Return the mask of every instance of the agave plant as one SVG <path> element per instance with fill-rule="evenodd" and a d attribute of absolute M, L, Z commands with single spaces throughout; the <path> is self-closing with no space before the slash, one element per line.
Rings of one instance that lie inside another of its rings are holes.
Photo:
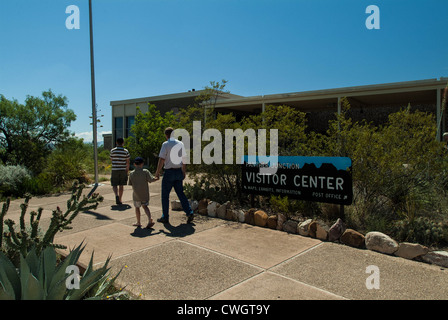
<path fill-rule="evenodd" d="M 16 268 L 13 264 L 4 254 L 0 252 L 0 285 L 0 300 L 60 300 L 103 299 L 107 297 L 108 299 L 118 298 L 122 293 L 117 290 L 113 287 L 114 282 L 122 270 L 114 277 L 110 279 L 108 264 L 110 260 L 110 256 L 103 266 L 97 269 L 93 269 L 93 252 L 88 266 L 75 288 L 70 289 L 69 278 L 71 275 L 67 268 L 76 264 L 81 254 L 85 247 L 81 244 L 69 253 L 63 260 L 58 263 L 56 251 L 53 247 L 47 247 L 37 256 L 35 248 L 31 249 L 25 258 L 21 255 L 19 268 Z M 111 289 L 116 291 L 110 293 Z"/>

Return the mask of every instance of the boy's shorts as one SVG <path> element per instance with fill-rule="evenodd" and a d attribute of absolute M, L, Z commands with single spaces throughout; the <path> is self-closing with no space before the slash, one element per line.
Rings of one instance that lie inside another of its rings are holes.
<path fill-rule="evenodd" d="M 135 208 L 139 208 L 143 205 L 144 206 L 148 206 L 149 202 L 150 201 L 134 201 L 134 204 Z"/>
<path fill-rule="evenodd" d="M 112 170 L 111 177 L 111 184 L 112 186 L 127 185 L 128 176 L 125 170 Z"/>

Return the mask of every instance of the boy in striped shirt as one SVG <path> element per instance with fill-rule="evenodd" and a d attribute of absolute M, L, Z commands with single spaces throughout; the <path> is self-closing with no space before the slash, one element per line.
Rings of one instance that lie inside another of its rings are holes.
<path fill-rule="evenodd" d="M 112 162 L 111 184 L 116 198 L 116 204 L 121 206 L 122 202 L 121 201 L 124 189 L 124 185 L 127 185 L 128 176 L 130 161 L 130 155 L 127 149 L 123 147 L 124 142 L 123 138 L 119 138 L 116 140 L 117 146 L 110 151 L 110 158 Z"/>

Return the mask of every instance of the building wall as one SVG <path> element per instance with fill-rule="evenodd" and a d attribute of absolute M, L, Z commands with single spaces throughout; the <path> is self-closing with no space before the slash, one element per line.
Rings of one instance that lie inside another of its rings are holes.
<path fill-rule="evenodd" d="M 347 113 L 347 117 L 351 118 L 354 122 L 358 122 L 365 120 L 377 126 L 386 123 L 390 114 L 400 111 L 402 109 L 408 107 L 401 104 L 393 104 L 391 105 L 374 105 L 366 107 L 367 106 L 351 106 L 350 110 Z M 333 110 L 324 110 L 315 112 L 307 113 L 307 118 L 308 130 L 324 133 L 328 130 L 328 121 L 336 119 L 337 109 Z M 434 119 L 436 119 L 436 104 L 424 104 L 412 105 L 411 103 L 411 110 L 413 111 L 417 110 L 430 113 L 434 115 Z"/>
<path fill-rule="evenodd" d="M 112 132 L 114 144 L 115 146 L 115 142 L 118 137 L 127 138 L 129 134 L 129 129 L 127 125 L 127 118 L 131 117 L 135 117 L 137 114 L 137 106 L 143 114 L 148 111 L 148 102 L 156 105 L 157 109 L 163 114 L 170 111 L 177 110 L 180 108 L 186 107 L 193 104 L 195 101 L 195 97 L 189 97 L 185 98 L 173 100 L 164 100 L 152 102 L 143 100 L 139 102 L 119 104 L 114 104 L 112 107 Z M 117 129 L 116 125 L 116 121 L 122 121 L 122 127 Z M 122 120 L 116 120 L 117 118 Z"/>

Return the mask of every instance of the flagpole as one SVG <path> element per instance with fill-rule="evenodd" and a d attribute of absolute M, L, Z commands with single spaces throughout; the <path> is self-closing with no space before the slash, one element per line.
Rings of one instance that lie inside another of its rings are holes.
<path fill-rule="evenodd" d="M 97 111 L 96 104 L 95 83 L 94 60 L 93 35 L 92 10 L 92 0 L 89 0 L 89 19 L 90 41 L 90 55 L 91 77 L 91 84 L 92 106 L 92 114 L 93 136 L 94 160 L 94 168 L 95 182 L 93 190 L 89 194 L 89 195 L 93 193 L 98 186 L 98 167 L 97 144 Z"/>

